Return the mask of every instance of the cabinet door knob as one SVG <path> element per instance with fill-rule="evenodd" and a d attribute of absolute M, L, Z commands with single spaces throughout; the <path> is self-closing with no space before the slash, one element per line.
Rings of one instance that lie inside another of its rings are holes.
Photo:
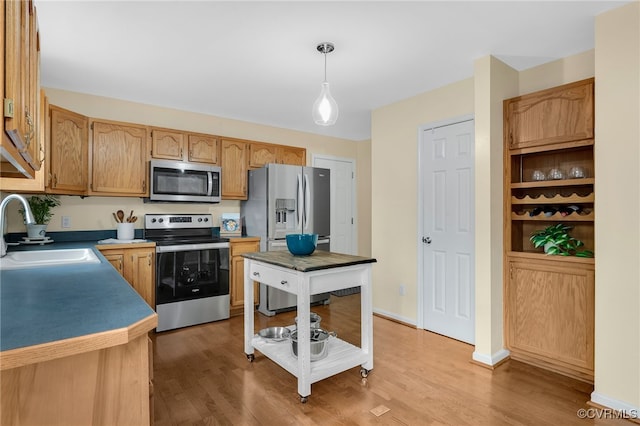
<path fill-rule="evenodd" d="M 260 273 L 256 271 L 257 272 L 253 272 L 253 276 L 259 277 L 260 275 Z"/>
<path fill-rule="evenodd" d="M 430 237 L 422 237 L 422 242 L 429 245 L 432 241 Z"/>
<path fill-rule="evenodd" d="M 289 283 L 287 282 L 289 281 L 283 280 L 279 283 L 282 285 L 285 285 Z"/>

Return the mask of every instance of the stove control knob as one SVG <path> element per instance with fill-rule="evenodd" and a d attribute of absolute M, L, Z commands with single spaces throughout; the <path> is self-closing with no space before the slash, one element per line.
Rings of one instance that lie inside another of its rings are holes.
<path fill-rule="evenodd" d="M 202 218 L 198 218 L 198 222 L 202 222 L 203 219 Z"/>
<path fill-rule="evenodd" d="M 159 218 L 158 221 L 160 223 L 161 223 L 165 220 L 163 218 Z"/>
<path fill-rule="evenodd" d="M 204 218 L 204 222 L 208 222 L 208 218 Z"/>
<path fill-rule="evenodd" d="M 154 219 L 153 217 L 151 220 L 152 223 L 155 223 L 156 221 L 155 217 Z"/>

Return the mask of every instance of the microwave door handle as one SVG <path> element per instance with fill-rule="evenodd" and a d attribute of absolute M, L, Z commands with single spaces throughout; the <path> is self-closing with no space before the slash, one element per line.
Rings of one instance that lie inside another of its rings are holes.
<path fill-rule="evenodd" d="M 213 173 L 212 171 L 208 171 L 207 174 L 208 187 L 207 196 L 212 196 L 213 194 Z"/>

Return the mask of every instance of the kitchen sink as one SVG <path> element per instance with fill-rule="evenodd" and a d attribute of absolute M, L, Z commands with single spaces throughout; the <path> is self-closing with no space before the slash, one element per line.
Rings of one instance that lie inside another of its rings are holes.
<path fill-rule="evenodd" d="M 11 269 L 17 269 L 32 268 L 46 266 L 60 266 L 76 264 L 87 264 L 100 263 L 100 260 L 91 248 L 80 248 L 77 249 L 43 250 L 10 252 L 5 256 L 0 259 L 0 269 L 4 270 Z"/>

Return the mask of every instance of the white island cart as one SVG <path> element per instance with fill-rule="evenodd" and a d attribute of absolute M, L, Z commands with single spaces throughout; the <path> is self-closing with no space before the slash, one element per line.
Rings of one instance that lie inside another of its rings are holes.
<path fill-rule="evenodd" d="M 286 251 L 244 253 L 244 320 L 245 354 L 251 362 L 254 358 L 254 349 L 256 349 L 293 375 L 298 378 L 298 391 L 302 403 L 306 402 L 311 393 L 311 384 L 359 365 L 362 377 L 366 377 L 373 368 L 373 330 L 371 280 L 371 269 L 375 259 L 371 258 L 319 251 L 309 256 L 294 256 Z M 310 295 L 350 288 L 357 286 L 361 288 L 361 343 L 360 348 L 333 336 L 329 340 L 328 354 L 326 358 L 311 362 L 310 357 Z M 287 343 L 266 341 L 254 333 L 254 281 L 297 295 L 298 353 L 297 360 L 291 352 L 291 345 Z"/>

